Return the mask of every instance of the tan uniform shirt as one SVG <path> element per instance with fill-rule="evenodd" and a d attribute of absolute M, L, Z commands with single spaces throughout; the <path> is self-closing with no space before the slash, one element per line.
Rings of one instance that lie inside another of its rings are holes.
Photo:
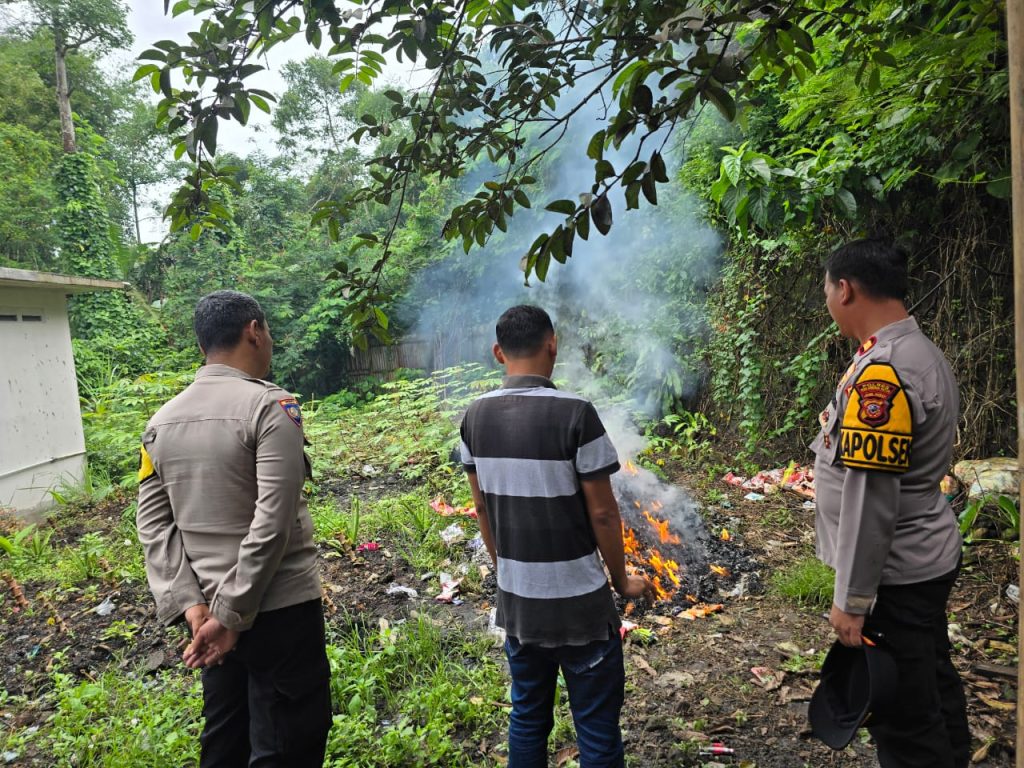
<path fill-rule="evenodd" d="M 143 437 L 137 522 L 139 537 L 144 547 L 148 579 L 160 620 L 169 624 L 194 604 L 208 603 L 212 614 L 230 629 L 241 631 L 250 628 L 258 612 L 278 609 L 320 597 L 321 590 L 312 535 L 312 523 L 302 491 L 307 472 L 301 416 L 297 401 L 281 388 L 224 365 L 206 365 L 198 371 L 194 383 L 154 414 Z"/>
<path fill-rule="evenodd" d="M 962 543 L 955 517 L 939 485 L 950 464 L 959 411 L 959 398 L 956 383 L 946 358 L 920 330 L 915 319 L 908 318 L 882 328 L 859 348 L 827 408 L 820 414 L 821 430 L 811 447 L 815 454 L 817 556 L 836 571 L 834 604 L 850 614 L 868 613 L 880 584 L 906 584 L 924 581 L 949 573 L 957 564 Z"/>

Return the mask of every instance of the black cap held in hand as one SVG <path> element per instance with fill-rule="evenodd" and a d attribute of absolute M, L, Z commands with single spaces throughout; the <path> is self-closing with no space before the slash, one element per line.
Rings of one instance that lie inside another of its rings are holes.
<path fill-rule="evenodd" d="M 852 740 L 858 728 L 877 722 L 885 716 L 895 701 L 899 682 L 895 659 L 884 645 L 867 640 L 861 647 L 851 648 L 835 642 L 827 655 L 821 670 L 820 681 L 812 697 L 808 712 L 813 735 L 834 749 L 843 750 Z"/>

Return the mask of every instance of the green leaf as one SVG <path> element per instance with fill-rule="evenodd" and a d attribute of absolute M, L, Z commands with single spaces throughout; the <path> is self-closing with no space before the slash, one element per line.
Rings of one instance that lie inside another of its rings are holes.
<path fill-rule="evenodd" d="M 728 92 L 721 88 L 710 86 L 705 90 L 705 98 L 715 106 L 727 121 L 731 122 L 735 119 L 737 112 L 736 104 L 732 97 Z"/>
<path fill-rule="evenodd" d="M 612 225 L 613 221 L 611 204 L 606 194 L 601 194 L 594 202 L 589 209 L 592 220 L 595 226 L 602 235 L 607 235 Z"/>
<path fill-rule="evenodd" d="M 633 109 L 642 114 L 649 114 L 653 107 L 653 94 L 650 88 L 644 84 L 640 84 L 633 90 L 632 103 Z"/>
<path fill-rule="evenodd" d="M 846 216 L 852 218 L 856 216 L 857 210 L 857 203 L 853 194 L 845 188 L 840 188 L 834 196 Z"/>
<path fill-rule="evenodd" d="M 651 167 L 656 181 L 660 183 L 665 183 L 669 182 L 666 166 L 664 160 L 659 152 L 654 152 L 651 157 Z"/>
<path fill-rule="evenodd" d="M 382 309 L 378 307 L 374 307 L 373 310 L 378 325 L 383 329 L 388 329 L 389 325 L 389 318 Z"/>
<path fill-rule="evenodd" d="M 742 158 L 738 155 L 726 155 L 721 162 L 721 169 L 723 174 L 734 187 L 738 184 L 742 173 Z"/>
<path fill-rule="evenodd" d="M 643 177 L 641 186 L 644 196 L 651 205 L 658 205 L 657 196 L 656 185 L 653 174 L 649 172 L 644 175 Z"/>
<path fill-rule="evenodd" d="M 587 151 L 587 156 L 591 159 L 600 161 L 603 156 L 605 134 L 605 130 L 600 130 L 592 136 L 588 144 Z"/>
<path fill-rule="evenodd" d="M 550 202 L 545 208 L 545 210 L 563 214 L 567 216 L 572 216 L 575 212 L 577 207 L 572 201 L 565 199 Z"/>
<path fill-rule="evenodd" d="M 1000 199 L 1010 199 L 1012 192 L 1012 178 L 1009 176 L 992 180 L 985 187 L 986 192 L 993 197 Z"/>
<path fill-rule="evenodd" d="M 516 188 L 513 194 L 515 200 L 517 204 L 524 208 L 529 208 L 532 206 L 529 198 L 521 188 Z"/>
<path fill-rule="evenodd" d="M 871 57 L 874 62 L 879 65 L 894 68 L 898 67 L 898 61 L 890 52 L 883 50 L 874 50 Z"/>
<path fill-rule="evenodd" d="M 575 228 L 581 239 L 588 240 L 589 236 L 590 222 L 590 218 L 587 211 L 585 209 L 582 214 L 575 221 Z"/>

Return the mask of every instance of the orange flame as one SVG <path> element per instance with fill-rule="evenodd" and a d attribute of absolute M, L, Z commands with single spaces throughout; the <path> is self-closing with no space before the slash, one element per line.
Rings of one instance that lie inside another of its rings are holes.
<path fill-rule="evenodd" d="M 728 569 L 722 566 L 714 564 L 711 564 L 709 567 L 712 572 L 721 577 L 728 577 L 730 573 Z"/>
<path fill-rule="evenodd" d="M 725 541 L 729 541 L 731 538 L 731 534 L 727 529 L 723 528 L 720 535 L 721 540 Z"/>
<path fill-rule="evenodd" d="M 631 460 L 627 460 L 623 466 L 624 470 L 631 475 L 639 475 L 639 470 L 636 466 Z"/>
<path fill-rule="evenodd" d="M 680 544 L 680 537 L 670 533 L 668 529 L 669 525 L 668 520 L 659 520 L 655 518 L 645 508 L 643 515 L 658 535 L 661 543 Z"/>

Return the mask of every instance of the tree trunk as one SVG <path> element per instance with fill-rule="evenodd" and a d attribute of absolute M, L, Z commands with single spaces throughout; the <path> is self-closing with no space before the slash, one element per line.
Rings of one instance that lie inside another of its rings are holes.
<path fill-rule="evenodd" d="M 75 133 L 72 116 L 69 93 L 66 65 L 66 57 L 67 49 L 60 33 L 59 28 L 55 28 L 56 91 L 60 120 L 63 148 L 66 153 L 73 153 L 77 151 Z"/>
<path fill-rule="evenodd" d="M 139 214 L 137 196 L 137 185 L 133 183 L 131 184 L 132 204 L 136 236 L 136 245 L 142 245 L 141 236 Z"/>

